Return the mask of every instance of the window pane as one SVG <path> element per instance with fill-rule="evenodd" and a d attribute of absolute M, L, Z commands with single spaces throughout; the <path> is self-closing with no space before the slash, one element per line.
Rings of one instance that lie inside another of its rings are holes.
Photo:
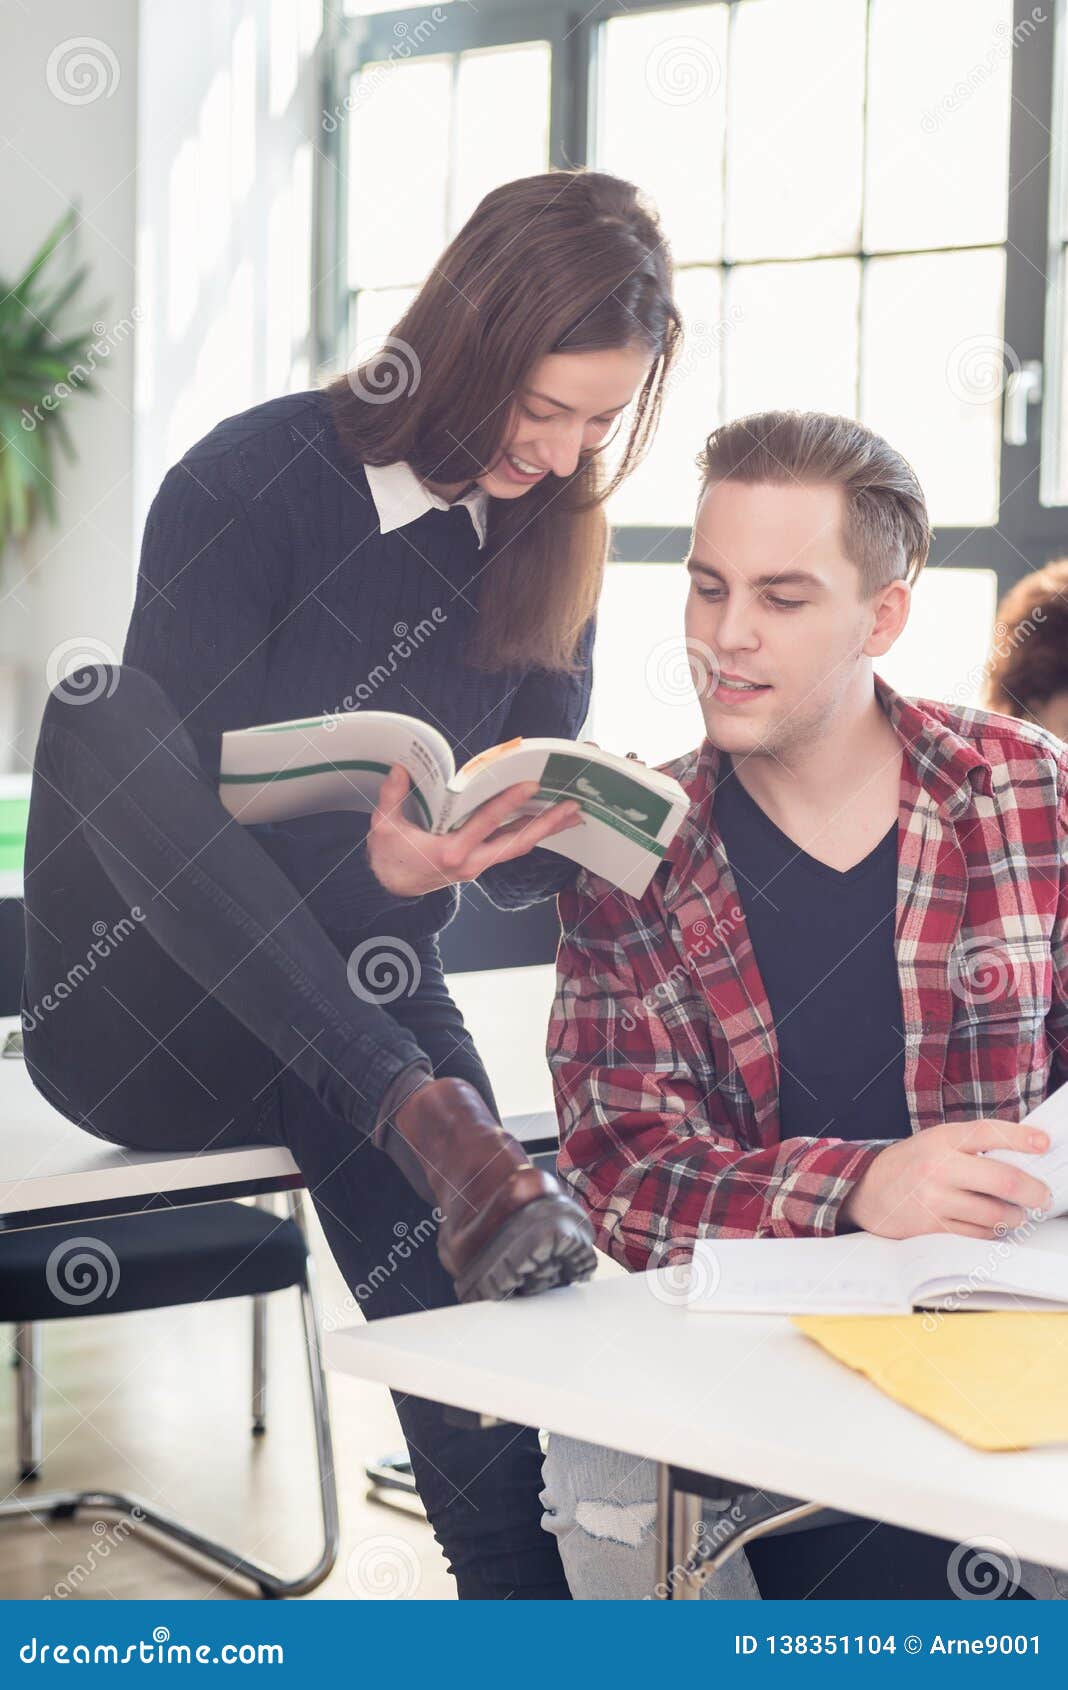
<path fill-rule="evenodd" d="M 1045 504 L 1063 504 L 1068 502 L 1068 289 L 1065 284 L 1068 273 L 1068 250 L 1062 249 L 1055 255 L 1049 284 L 1054 304 L 1051 327 L 1052 344 L 1047 354 L 1043 411 L 1044 427 L 1053 436 L 1044 455 L 1042 499 Z"/>
<path fill-rule="evenodd" d="M 410 62 L 384 62 L 367 65 L 352 81 L 350 93 L 348 172 L 349 189 L 349 278 L 351 285 L 379 287 L 421 281 L 446 242 L 445 215 L 449 125 L 450 61 L 436 58 Z"/>
<path fill-rule="evenodd" d="M 1005 261 L 1003 250 L 872 259 L 868 267 L 864 306 L 862 364 L 862 417 L 910 460 L 924 485 L 933 521 L 946 525 L 985 525 L 997 520 L 1001 396 L 1010 357 L 1002 338 Z"/>
<path fill-rule="evenodd" d="M 700 744 L 704 735 L 702 718 L 687 659 L 682 620 L 690 580 L 680 563 L 609 565 L 600 601 L 593 664 L 593 691 L 586 733 L 607 749 L 625 754 L 632 751 L 651 766 L 682 754 Z"/>
<path fill-rule="evenodd" d="M 345 369 L 351 369 L 365 360 L 382 345 L 417 291 L 413 288 L 361 292 L 355 297 L 351 314 L 351 331 Z"/>
<path fill-rule="evenodd" d="M 865 237 L 868 250 L 975 244 L 1005 239 L 1007 211 L 1012 9 L 1011 0 L 872 0 Z"/>
<path fill-rule="evenodd" d="M 726 416 L 733 417 L 768 408 L 814 409 L 854 415 L 857 399 L 859 261 L 844 259 L 801 263 L 741 266 L 730 271 L 727 292 L 731 329 L 726 348 Z"/>
<path fill-rule="evenodd" d="M 732 36 L 728 82 L 728 125 L 727 253 L 731 258 L 788 257 L 855 249 L 860 225 L 865 15 L 863 0 L 741 0 Z"/>
<path fill-rule="evenodd" d="M 1068 249 L 1063 244 L 1068 237 L 1068 148 L 1062 143 L 1051 159 L 1050 261 L 1048 278 L 1048 329 L 1045 359 L 1043 407 L 1043 455 L 1040 496 L 1043 505 L 1068 504 L 1068 286 Z M 1068 122 L 1068 10 L 1062 9 L 1055 38 L 1057 57 L 1052 118 L 1054 135 L 1064 136 Z"/>
<path fill-rule="evenodd" d="M 457 86 L 456 147 L 449 238 L 467 219 L 485 193 L 501 183 L 547 170 L 549 153 L 549 90 L 551 55 L 548 43 L 534 43 L 516 47 L 467 52 L 460 57 Z"/>
<path fill-rule="evenodd" d="M 875 660 L 875 668 L 897 691 L 965 708 L 981 704 L 984 665 L 992 647 L 997 603 L 997 580 L 994 570 L 952 567 L 924 569 L 914 590 L 909 620 L 900 638 L 887 654 Z"/>
<path fill-rule="evenodd" d="M 617 524 L 689 526 L 693 519 L 698 480 L 694 459 L 707 435 L 719 420 L 720 371 L 724 343 L 732 332 L 730 322 L 721 318 L 721 279 L 719 270 L 700 269 L 680 272 L 676 280 L 676 294 L 684 320 L 685 342 L 666 392 L 660 428 L 646 459 L 622 486 L 606 507 L 610 522 Z"/>
<path fill-rule="evenodd" d="M 656 202 L 677 263 L 714 260 L 721 255 L 723 140 L 727 6 L 716 4 L 614 19 L 600 28 L 598 50 L 599 75 L 595 98 L 597 118 L 596 160 L 598 165 L 638 184 Z"/>

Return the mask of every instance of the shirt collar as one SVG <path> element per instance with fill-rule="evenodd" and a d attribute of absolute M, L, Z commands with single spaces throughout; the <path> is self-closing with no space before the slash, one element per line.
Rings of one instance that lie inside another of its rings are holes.
<path fill-rule="evenodd" d="M 363 465 L 369 488 L 378 514 L 380 530 L 383 535 L 408 524 L 432 509 L 447 510 L 453 508 L 449 503 L 425 487 L 405 460 L 383 466 Z M 456 503 L 467 507 L 481 549 L 486 541 L 488 496 L 482 488 L 477 486 Z"/>

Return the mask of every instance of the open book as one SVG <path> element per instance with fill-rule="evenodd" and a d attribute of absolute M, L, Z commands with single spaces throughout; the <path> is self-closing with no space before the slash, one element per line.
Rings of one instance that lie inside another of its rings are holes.
<path fill-rule="evenodd" d="M 1044 1154 L 995 1149 L 982 1153 L 1020 1168 L 1046 1183 L 1053 1196 L 1052 1206 L 1033 1228 L 1026 1221 L 999 1240 L 981 1240 L 957 1234 L 931 1233 L 900 1241 L 858 1231 L 830 1238 L 701 1240 L 694 1247 L 686 1306 L 723 1312 L 810 1313 L 909 1313 L 913 1306 L 983 1309 L 1068 1307 L 1068 1218 L 1050 1222 L 1052 1217 L 1068 1216 L 1068 1085 L 1062 1085 L 1023 1119 L 1046 1130 L 1051 1145 Z"/>
<path fill-rule="evenodd" d="M 390 766 L 403 763 L 413 781 L 405 812 L 410 820 L 439 835 L 459 827 L 476 808 L 514 783 L 535 779 L 541 784 L 533 799 L 514 815 L 533 815 L 558 800 L 573 799 L 581 805 L 582 822 L 544 841 L 544 848 L 569 858 L 637 897 L 642 895 L 689 807 L 684 789 L 670 776 L 599 748 L 562 739 L 519 738 L 489 749 L 457 769 L 448 742 L 434 727 L 396 712 L 360 712 L 268 724 L 222 733 L 219 793 L 224 806 L 244 825 L 333 810 L 371 811 Z"/>
<path fill-rule="evenodd" d="M 698 1240 L 690 1266 L 688 1308 L 725 1313 L 838 1314 L 908 1314 L 914 1307 L 980 1310 L 1011 1309 L 1068 1310 L 1068 1219 L 1039 1225 L 1033 1235 L 994 1241 L 938 1232 L 896 1241 L 860 1231 L 829 1238 Z"/>

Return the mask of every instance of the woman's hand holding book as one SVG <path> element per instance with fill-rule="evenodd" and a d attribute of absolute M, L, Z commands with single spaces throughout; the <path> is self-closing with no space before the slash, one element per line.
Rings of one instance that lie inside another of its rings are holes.
<path fill-rule="evenodd" d="M 538 815 L 508 821 L 539 790 L 537 780 L 512 785 L 474 811 L 461 826 L 446 834 L 433 834 L 406 820 L 402 812 L 411 784 L 407 770 L 400 764 L 393 766 L 383 784 L 370 824 L 367 842 L 369 864 L 380 883 L 396 896 L 419 896 L 451 884 L 474 880 L 488 867 L 524 855 L 548 837 L 580 822 L 579 804 L 570 800 L 549 806 Z"/>

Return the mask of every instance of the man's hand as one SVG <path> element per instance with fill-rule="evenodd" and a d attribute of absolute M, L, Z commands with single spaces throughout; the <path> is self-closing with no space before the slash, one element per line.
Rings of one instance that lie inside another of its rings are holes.
<path fill-rule="evenodd" d="M 1022 1222 L 1027 1210 L 1043 1210 L 1051 1201 L 1051 1191 L 1042 1181 L 1018 1169 L 977 1153 L 1002 1148 L 1040 1153 L 1049 1148 L 1049 1136 L 1039 1129 L 992 1118 L 963 1123 L 944 1123 L 890 1145 L 880 1152 L 854 1187 L 840 1210 L 841 1218 L 866 1231 L 895 1239 L 936 1232 L 951 1232 L 979 1238 L 993 1239 Z"/>
<path fill-rule="evenodd" d="M 552 805 L 535 817 L 521 817 L 510 825 L 502 825 L 539 790 L 537 780 L 515 784 L 475 810 L 458 830 L 437 836 L 406 820 L 400 812 L 412 785 L 406 768 L 395 764 L 382 785 L 368 834 L 368 859 L 375 876 L 386 889 L 399 896 L 418 896 L 453 883 L 473 880 L 489 866 L 522 856 L 548 837 L 581 821 L 580 805 L 571 799 Z"/>

